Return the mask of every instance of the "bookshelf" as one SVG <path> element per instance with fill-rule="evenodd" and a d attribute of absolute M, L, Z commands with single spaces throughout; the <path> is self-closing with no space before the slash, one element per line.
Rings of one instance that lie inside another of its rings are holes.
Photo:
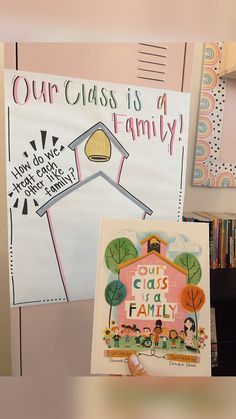
<path fill-rule="evenodd" d="M 236 302 L 236 268 L 221 268 L 217 269 L 211 269 L 210 274 L 210 284 L 211 302 L 215 302 L 223 300 L 232 300 Z"/>
<path fill-rule="evenodd" d="M 230 213 L 196 212 L 185 213 L 183 220 L 190 222 L 207 222 L 209 225 L 209 231 L 210 247 L 209 251 L 211 264 L 210 275 L 210 293 L 211 305 L 215 310 L 215 320 L 217 340 L 218 366 L 212 368 L 212 376 L 236 376 L 236 362 L 235 358 L 236 338 L 236 323 L 235 318 L 236 296 L 236 214 Z"/>
<path fill-rule="evenodd" d="M 213 368 L 212 369 L 212 376 L 236 376 L 236 370 L 235 351 L 236 343 L 236 323 L 235 318 L 236 296 L 236 268 L 223 268 L 221 269 L 211 269 L 210 274 L 210 286 L 211 306 L 215 308 L 216 318 L 217 343 L 218 359 L 218 366 Z"/>
<path fill-rule="evenodd" d="M 235 351 L 236 343 L 236 325 L 235 320 L 236 294 L 236 268 L 226 268 L 224 269 L 211 269 L 211 281 L 210 285 L 211 289 L 211 306 L 215 308 L 216 318 L 217 343 L 218 361 L 218 366 L 213 368 L 212 369 L 212 376 L 236 376 L 236 370 Z"/>

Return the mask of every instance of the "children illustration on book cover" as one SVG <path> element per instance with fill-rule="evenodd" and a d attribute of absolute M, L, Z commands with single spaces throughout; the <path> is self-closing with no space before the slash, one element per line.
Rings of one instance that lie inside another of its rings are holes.
<path fill-rule="evenodd" d="M 206 326 L 201 318 L 201 311 L 206 301 L 204 287 L 201 287 L 202 269 L 198 257 L 201 253 L 200 246 L 193 245 L 192 251 L 178 252 L 185 239 L 184 235 L 171 236 L 167 241 L 160 232 L 154 229 L 153 233 L 143 234 L 139 242 L 133 242 L 125 236 L 114 237 L 107 245 L 103 252 L 103 260 L 107 269 L 107 281 L 104 291 L 104 304 L 108 305 L 107 317 L 100 334 L 103 341 L 104 356 L 108 358 L 127 358 L 131 353 L 135 353 L 139 356 L 152 357 L 163 359 L 175 364 L 188 363 L 194 366 L 201 362 L 201 354 L 205 349 L 208 337 L 205 333 Z"/>

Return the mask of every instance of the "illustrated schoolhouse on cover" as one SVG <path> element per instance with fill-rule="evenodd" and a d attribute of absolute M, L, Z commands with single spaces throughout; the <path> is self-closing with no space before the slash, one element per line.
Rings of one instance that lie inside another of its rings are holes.
<path fill-rule="evenodd" d="M 109 374 L 129 374 L 127 361 L 130 354 L 135 353 L 150 374 L 169 376 L 211 376 L 210 331 L 209 257 L 208 225 L 201 223 L 187 223 L 156 221 L 115 220 L 109 219 L 101 222 L 94 319 L 92 361 L 91 372 Z"/>

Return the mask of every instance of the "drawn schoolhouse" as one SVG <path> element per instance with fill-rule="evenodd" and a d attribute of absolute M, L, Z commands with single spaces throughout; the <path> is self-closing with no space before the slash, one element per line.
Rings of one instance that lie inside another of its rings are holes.
<path fill-rule="evenodd" d="M 66 299 L 71 300 L 93 298 L 95 286 L 97 251 L 100 219 L 105 217 L 118 218 L 137 218 L 144 219 L 146 215 L 152 215 L 151 209 L 119 184 L 120 176 L 124 161 L 129 155 L 113 134 L 103 123 L 99 122 L 73 141 L 69 146 L 75 153 L 78 181 L 51 199 L 37 211 L 38 215 L 47 217 L 50 235 L 52 240 L 61 280 L 64 288 Z M 88 258 L 88 251 L 91 255 L 90 263 L 85 263 Z M 62 224 L 61 220 L 61 214 L 66 214 Z"/>

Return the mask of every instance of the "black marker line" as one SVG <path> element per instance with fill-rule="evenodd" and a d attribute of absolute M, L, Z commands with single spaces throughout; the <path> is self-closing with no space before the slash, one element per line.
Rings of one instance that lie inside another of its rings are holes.
<path fill-rule="evenodd" d="M 38 202 L 34 199 L 33 199 L 35 207 L 39 206 Z"/>
<path fill-rule="evenodd" d="M 13 241 L 13 225 L 12 214 L 12 210 L 10 207 L 10 245 L 12 245 Z"/>
<path fill-rule="evenodd" d="M 52 141 L 54 147 L 59 139 L 58 137 L 54 136 L 52 136 Z"/>
<path fill-rule="evenodd" d="M 14 302 L 15 307 L 17 305 L 23 304 L 27 304 L 38 303 L 42 301 L 43 300 L 33 300 L 31 301 L 26 301 L 15 303 Z"/>
<path fill-rule="evenodd" d="M 182 189 L 182 185 L 183 175 L 183 167 L 184 153 L 184 147 L 182 147 L 182 154 L 181 169 L 181 176 L 180 185 L 180 189 Z"/>
<path fill-rule="evenodd" d="M 16 42 L 15 45 L 15 62 L 16 70 L 20 69 L 18 67 L 18 42 Z"/>
<path fill-rule="evenodd" d="M 12 246 L 13 240 L 13 223 L 12 214 L 12 210 L 11 207 L 9 211 L 10 213 L 10 246 Z M 15 305 L 15 290 L 14 277 L 11 273 L 12 288 L 13 300 L 13 305 Z M 10 265 L 12 262 L 12 258 L 13 260 L 12 254 L 12 250 L 11 248 L 10 257 Z"/>
<path fill-rule="evenodd" d="M 184 54 L 183 64 L 182 77 L 181 88 L 181 92 L 183 92 L 184 79 L 185 73 L 186 56 L 187 47 L 187 43 L 185 41 Z"/>
<path fill-rule="evenodd" d="M 22 215 L 27 215 L 28 213 L 28 206 L 27 197 L 26 199 L 25 197 L 22 211 Z"/>
<path fill-rule="evenodd" d="M 13 301 L 13 305 L 16 305 L 15 300 L 15 288 L 14 279 L 13 275 L 11 275 L 12 287 Z"/>
<path fill-rule="evenodd" d="M 45 145 L 46 141 L 47 131 L 41 130 L 41 134 L 42 148 L 45 149 Z"/>
<path fill-rule="evenodd" d="M 183 116 L 184 115 L 180 114 L 180 133 L 184 132 L 183 131 Z"/>
<path fill-rule="evenodd" d="M 13 206 L 14 208 L 18 208 L 19 200 L 19 198 L 17 198 Z"/>
<path fill-rule="evenodd" d="M 30 141 L 30 143 L 32 147 L 35 151 L 37 151 L 37 147 L 34 140 Z"/>

